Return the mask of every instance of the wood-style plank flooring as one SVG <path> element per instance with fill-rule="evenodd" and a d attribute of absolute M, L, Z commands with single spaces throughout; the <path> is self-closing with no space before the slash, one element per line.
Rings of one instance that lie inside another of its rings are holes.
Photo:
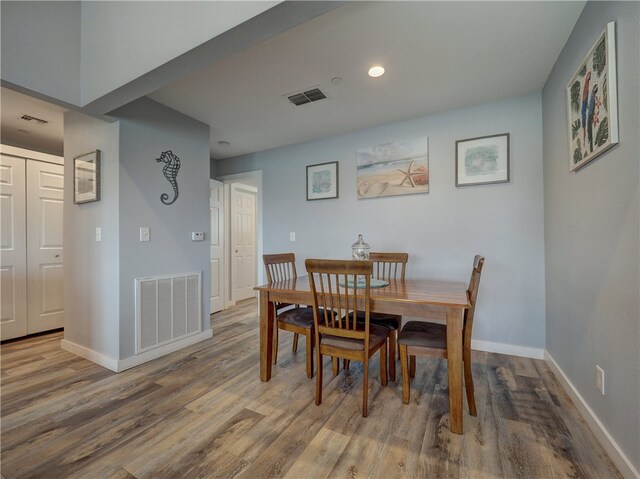
<path fill-rule="evenodd" d="M 213 338 L 117 375 L 60 349 L 61 332 L 4 344 L 1 349 L 1 470 L 3 478 L 103 478 L 107 479 L 186 478 L 431 478 L 452 477 L 475 478 L 610 478 L 621 477 L 544 362 L 496 354 L 474 352 L 473 372 L 476 383 L 477 418 L 469 416 L 465 404 L 464 435 L 451 434 L 448 425 L 447 368 L 445 360 L 419 358 L 409 405 L 402 405 L 400 376 L 386 388 L 380 386 L 377 358 L 371 363 L 369 418 L 361 418 L 362 365 L 352 363 L 350 371 L 333 378 L 330 362 L 325 361 L 323 405 L 314 405 L 314 380 L 306 380 L 303 340 L 296 356 L 291 356 L 291 334 L 281 332 L 278 364 L 270 383 L 259 382 L 259 338 L 257 302 L 249 299 L 235 307 L 212 316 Z"/>

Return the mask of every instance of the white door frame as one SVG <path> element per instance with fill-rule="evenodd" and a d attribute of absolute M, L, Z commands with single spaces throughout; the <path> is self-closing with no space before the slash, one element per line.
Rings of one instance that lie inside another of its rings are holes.
<path fill-rule="evenodd" d="M 219 267 L 222 271 L 221 272 L 222 279 L 219 277 L 214 280 L 219 281 L 218 290 L 221 300 L 220 305 L 223 310 L 226 307 L 225 302 L 225 277 L 224 273 L 225 261 L 224 253 L 225 237 L 226 232 L 224 227 L 225 213 L 224 209 L 225 205 L 224 200 L 224 184 L 221 182 L 216 180 L 210 179 L 210 193 L 212 197 L 214 190 L 222 190 L 221 193 L 222 194 L 220 202 L 222 206 L 221 210 L 219 213 L 219 219 L 217 227 L 218 229 L 218 238 L 222 251 L 219 260 Z M 210 313 L 212 313 L 216 310 L 213 295 L 214 278 L 212 274 L 211 281 L 211 290 L 209 294 L 210 298 Z M 211 236 L 209 240 L 210 248 L 210 265 L 212 260 L 212 247 L 211 242 L 213 239 L 213 223 L 210 227 L 210 234 Z"/>
<path fill-rule="evenodd" d="M 256 256 L 257 280 L 258 285 L 265 283 L 264 270 L 261 259 L 263 254 L 263 199 L 262 176 L 262 170 L 220 176 L 215 179 L 224 183 L 225 192 L 225 217 L 224 221 L 225 229 L 224 253 L 225 261 L 224 269 L 225 279 L 225 307 L 229 307 L 235 304 L 230 297 L 231 290 L 230 283 L 230 249 L 230 213 L 229 215 L 230 203 L 229 199 L 231 183 L 243 183 L 257 188 L 257 214 L 256 237 L 257 252 Z"/>

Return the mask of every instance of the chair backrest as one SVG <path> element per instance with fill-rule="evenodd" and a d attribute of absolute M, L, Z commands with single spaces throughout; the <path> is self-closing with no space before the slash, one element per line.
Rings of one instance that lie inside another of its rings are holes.
<path fill-rule="evenodd" d="M 372 262 L 359 260 L 334 260 L 306 259 L 305 264 L 309 277 L 310 286 L 313 293 L 314 323 L 318 336 L 322 334 L 357 339 L 365 340 L 365 351 L 368 351 L 370 311 L 370 283 L 372 271 Z M 361 324 L 358 328 L 356 318 L 358 309 L 364 312 L 365 321 L 364 330 Z M 361 285 L 357 285 L 360 276 Z"/>
<path fill-rule="evenodd" d="M 263 254 L 263 261 L 266 269 L 267 279 L 268 283 L 283 281 L 297 277 L 295 262 L 295 255 L 292 253 L 284 253 L 280 254 Z"/>
<path fill-rule="evenodd" d="M 471 347 L 471 343 L 472 329 L 477 297 L 481 274 L 485 260 L 484 256 L 476 255 L 474 259 L 474 263 L 468 288 L 467 292 L 469 297 L 470 307 L 469 309 L 465 311 L 464 330 L 464 345 L 467 349 Z"/>
<path fill-rule="evenodd" d="M 369 258 L 373 264 L 373 277 L 377 279 L 388 280 L 405 280 L 406 265 L 408 261 L 408 253 L 393 253 L 371 252 Z"/>

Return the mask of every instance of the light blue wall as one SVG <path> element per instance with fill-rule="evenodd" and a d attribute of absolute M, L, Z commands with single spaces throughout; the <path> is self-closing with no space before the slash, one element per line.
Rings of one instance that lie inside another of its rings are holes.
<path fill-rule="evenodd" d="M 254 170 L 263 171 L 264 251 L 268 253 L 291 251 L 296 253 L 299 271 L 304 272 L 304 259 L 308 257 L 349 258 L 351 245 L 360 232 L 377 251 L 405 250 L 410 254 L 409 276 L 468 281 L 474 254 L 486 255 L 473 338 L 486 341 L 544 349 L 545 330 L 541 96 L 534 95 L 457 110 L 217 162 L 214 167 L 218 176 Z M 425 136 L 429 137 L 430 190 L 429 194 L 361 200 L 356 199 L 356 150 L 368 146 Z M 503 184 L 455 188 L 455 140 L 505 132 L 511 133 L 511 183 Z M 305 198 L 305 179 L 306 165 L 339 160 L 339 199 L 307 202 Z M 296 243 L 289 242 L 290 231 L 296 231 Z"/>
<path fill-rule="evenodd" d="M 203 271 L 202 296 L 203 330 L 210 329 L 209 317 L 210 265 L 208 241 L 195 242 L 191 241 L 191 232 L 205 232 L 205 238 L 209 237 L 210 226 L 209 209 L 209 127 L 204 124 L 146 98 L 142 98 L 114 112 L 113 116 L 120 120 L 120 204 L 120 259 L 120 360 L 133 356 L 135 349 L 135 278 L 141 277 Z M 182 160 L 178 175 L 179 197 L 172 205 L 161 204 L 160 195 L 165 192 L 173 199 L 172 187 L 162 174 L 163 164 L 156 162 L 162 152 L 170 149 Z M 151 242 L 139 242 L 139 227 L 150 227 Z"/>
<path fill-rule="evenodd" d="M 545 221 L 547 324 L 546 348 L 636 468 L 640 469 L 640 294 L 639 270 L 640 262 L 639 208 L 640 108 L 639 87 L 640 2 L 588 2 L 543 89 Z M 576 172 L 569 172 L 569 154 L 565 87 L 609 21 L 616 21 L 620 143 Z M 596 364 L 605 370 L 606 395 L 602 396 L 596 388 Z"/>
<path fill-rule="evenodd" d="M 65 163 L 64 235 L 65 261 L 64 267 L 65 321 L 65 340 L 116 360 L 119 354 L 119 230 L 119 123 L 109 123 L 70 111 L 65 114 L 64 125 Z M 73 158 L 97 149 L 101 150 L 100 187 L 101 191 L 101 201 L 77 205 L 73 203 Z M 102 242 L 95 242 L 95 227 L 102 227 Z"/>
<path fill-rule="evenodd" d="M 78 1 L 4 1 L 0 3 L 1 13 L 1 72 L 2 80 L 51 98 L 75 105 L 80 105 L 80 67 L 81 7 Z"/>

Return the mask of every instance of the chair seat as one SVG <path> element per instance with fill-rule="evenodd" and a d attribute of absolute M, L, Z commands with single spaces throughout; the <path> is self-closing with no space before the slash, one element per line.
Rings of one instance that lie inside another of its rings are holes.
<path fill-rule="evenodd" d="M 281 313 L 277 317 L 277 321 L 294 325 L 308 329 L 313 329 L 314 325 L 313 308 L 305 308 L 301 307 L 287 310 Z"/>
<path fill-rule="evenodd" d="M 398 336 L 397 340 L 398 344 L 409 346 L 418 346 L 446 350 L 447 346 L 446 325 L 436 323 L 413 321 L 409 321 L 402 329 Z"/>
<path fill-rule="evenodd" d="M 321 338 L 321 344 L 349 350 L 360 351 L 364 351 L 364 340 L 352 338 L 347 338 L 329 335 L 323 335 Z M 371 324 L 370 328 L 369 345 L 370 349 L 377 347 L 385 341 L 388 335 L 388 328 L 378 325 Z"/>
<path fill-rule="evenodd" d="M 370 313 L 370 324 L 376 324 L 381 325 L 393 330 L 399 330 L 402 316 L 398 315 L 391 314 L 385 313 Z M 358 312 L 356 316 L 357 323 L 365 323 L 365 316 L 364 312 Z"/>

